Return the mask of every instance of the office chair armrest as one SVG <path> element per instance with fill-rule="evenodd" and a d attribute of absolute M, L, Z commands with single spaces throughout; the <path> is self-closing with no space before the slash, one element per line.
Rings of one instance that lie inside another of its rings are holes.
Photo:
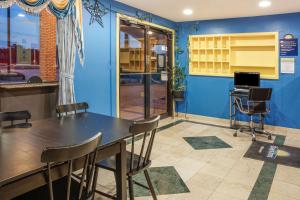
<path fill-rule="evenodd" d="M 248 110 L 244 110 L 243 105 L 242 98 L 238 97 L 235 98 L 235 103 L 237 106 L 240 112 L 243 112 L 241 113 L 247 114 L 249 111 L 249 107 L 248 105 Z"/>
<path fill-rule="evenodd" d="M 270 101 L 266 101 L 266 107 L 267 113 L 270 113 L 271 109 L 270 108 Z"/>

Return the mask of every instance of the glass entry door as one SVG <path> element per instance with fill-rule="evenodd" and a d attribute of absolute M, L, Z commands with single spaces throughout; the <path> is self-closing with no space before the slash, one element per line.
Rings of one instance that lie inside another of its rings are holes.
<path fill-rule="evenodd" d="M 145 51 L 145 36 L 146 32 L 142 27 L 133 25 L 122 22 L 120 26 L 120 49 L 119 53 L 120 61 L 120 102 L 120 116 L 121 118 L 137 120 L 140 119 L 144 119 L 145 115 L 145 73 L 146 65 L 145 58 L 146 60 Z"/>
<path fill-rule="evenodd" d="M 170 99 L 169 80 L 168 66 L 171 66 L 171 53 L 170 49 L 172 42 L 168 34 L 151 28 L 121 20 L 120 27 L 120 48 L 119 52 L 120 76 L 120 102 L 119 106 L 120 113 L 120 117 L 124 119 L 139 120 L 151 117 L 157 115 L 166 115 L 170 114 L 171 107 L 169 99 Z"/>
<path fill-rule="evenodd" d="M 151 112 L 146 115 L 151 117 L 153 116 L 165 114 L 168 112 L 168 71 L 167 62 L 169 58 L 168 55 L 168 35 L 164 33 L 152 29 L 148 29 L 147 34 L 148 32 L 148 41 L 147 45 L 148 63 L 149 74 L 147 75 L 149 79 L 149 103 L 150 107 L 149 112 Z"/>

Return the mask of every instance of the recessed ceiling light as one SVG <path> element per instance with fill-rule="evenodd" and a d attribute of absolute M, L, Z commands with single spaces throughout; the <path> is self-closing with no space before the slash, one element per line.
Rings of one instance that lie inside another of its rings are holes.
<path fill-rule="evenodd" d="M 184 15 L 192 15 L 193 14 L 193 10 L 191 9 L 184 9 L 183 12 Z"/>
<path fill-rule="evenodd" d="M 22 13 L 20 13 L 19 12 L 18 17 L 24 17 L 26 16 Z"/>
<path fill-rule="evenodd" d="M 153 33 L 153 32 L 149 30 L 147 33 L 148 35 L 152 35 Z"/>
<path fill-rule="evenodd" d="M 272 1 L 267 0 L 263 0 L 259 2 L 259 7 L 263 8 L 270 7 L 272 3 L 270 2 Z"/>

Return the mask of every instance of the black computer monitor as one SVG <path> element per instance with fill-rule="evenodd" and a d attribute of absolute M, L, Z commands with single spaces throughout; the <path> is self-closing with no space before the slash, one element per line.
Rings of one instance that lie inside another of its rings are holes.
<path fill-rule="evenodd" d="M 256 87 L 260 87 L 260 73 L 256 72 L 235 72 L 234 75 L 234 84 L 235 88 L 245 88 Z"/>

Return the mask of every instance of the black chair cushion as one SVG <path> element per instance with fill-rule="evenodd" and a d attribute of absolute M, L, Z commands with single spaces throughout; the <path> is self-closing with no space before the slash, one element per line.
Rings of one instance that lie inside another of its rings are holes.
<path fill-rule="evenodd" d="M 12 122 L 20 120 L 25 120 L 27 121 L 24 123 L 16 123 L 18 124 L 13 123 L 10 125 L 5 126 L 5 124 L 3 125 L 2 123 L 2 127 L 5 128 L 28 128 L 32 126 L 31 123 L 26 122 L 31 119 L 31 115 L 29 111 L 17 111 L 15 112 L 1 112 L 0 115 L 0 120 L 1 122 L 10 121 Z"/>
<path fill-rule="evenodd" d="M 31 83 L 29 84 L 34 83 L 42 83 L 43 82 L 41 78 L 38 76 L 33 76 L 29 78 L 27 82 L 27 83 Z"/>
<path fill-rule="evenodd" d="M 14 112 L 6 112 L 0 113 L 0 121 L 5 121 L 22 120 L 29 119 L 31 118 L 31 114 L 27 111 L 18 111 Z"/>
<path fill-rule="evenodd" d="M 133 160 L 134 162 L 133 166 L 133 170 L 130 174 L 130 160 L 131 152 L 127 151 L 127 175 L 134 175 L 138 173 L 142 170 L 147 168 L 151 165 L 151 161 L 148 162 L 143 165 L 138 169 L 137 169 L 139 157 L 138 155 L 134 154 Z M 112 171 L 116 171 L 116 161 L 114 156 L 110 158 L 105 160 L 100 161 L 96 163 L 96 167 L 98 167 L 106 169 Z M 142 156 L 140 162 L 142 163 L 144 162 L 144 158 Z"/>

